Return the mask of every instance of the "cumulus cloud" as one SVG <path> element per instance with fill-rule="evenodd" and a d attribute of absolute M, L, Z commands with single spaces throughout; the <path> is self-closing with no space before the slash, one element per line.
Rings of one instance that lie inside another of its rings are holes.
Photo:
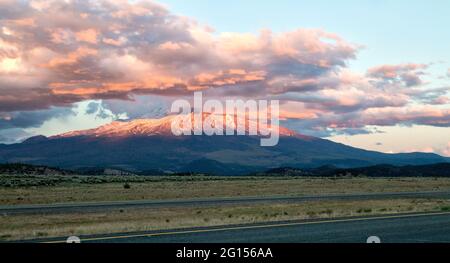
<path fill-rule="evenodd" d="M 366 127 L 371 126 L 389 126 L 402 125 L 406 126 L 419 125 L 426 125 L 440 127 L 450 127 L 450 109 L 440 109 L 429 106 L 408 106 L 406 107 L 395 107 L 369 108 L 364 110 L 354 111 L 343 113 L 338 113 L 327 111 L 321 111 L 315 112 L 315 117 L 311 118 L 299 117 L 303 119 L 295 120 L 295 116 L 291 116 L 285 123 L 292 128 L 313 135 L 324 137 L 346 133 L 350 135 L 358 134 L 375 133 L 379 131 Z"/>
<path fill-rule="evenodd" d="M 38 127 L 43 124 L 43 122 L 52 118 L 56 118 L 63 117 L 76 114 L 71 108 L 64 108 L 55 107 L 46 110 L 28 111 L 17 112 L 1 113 L 0 116 L 0 129 L 26 128 L 34 127 Z"/>
<path fill-rule="evenodd" d="M 401 83 L 408 87 L 417 86 L 423 84 L 421 76 L 425 74 L 423 70 L 429 67 L 428 65 L 422 64 L 418 64 L 408 63 L 410 64 L 389 65 L 385 65 L 379 66 L 369 69 L 367 73 L 369 77 L 371 77 L 377 80 L 383 80 L 382 84 L 391 83 Z"/>
<path fill-rule="evenodd" d="M 132 3 L 125 1 L 44 1 L 3 2 L 1 24 L 2 29 L 0 54 L 2 61 L 0 75 L 1 89 L 10 94 L 0 96 L 2 106 L 0 110 L 5 111 L 46 108 L 52 105 L 66 105 L 77 101 L 89 99 L 127 99 L 132 94 L 143 94 L 148 93 L 174 95 L 216 87 L 243 85 L 257 81 L 274 92 L 282 92 L 281 86 L 297 86 L 296 82 L 317 77 L 345 65 L 348 59 L 354 58 L 358 48 L 335 35 L 321 30 L 301 29 L 284 33 L 273 33 L 266 29 L 257 34 L 224 33 L 215 35 L 209 27 L 200 25 L 194 21 L 184 17 L 174 15 L 161 5 L 147 1 Z"/>
<path fill-rule="evenodd" d="M 86 108 L 84 113 L 87 115 L 92 115 L 96 117 L 94 118 L 106 119 L 121 120 L 125 120 L 129 118 L 127 113 L 125 112 L 115 113 L 113 112 L 109 109 L 105 107 L 102 101 L 90 101 L 86 106 Z"/>
<path fill-rule="evenodd" d="M 173 14 L 165 7 L 153 1 L 66 1 L 46 0 L 16 1 L 2 0 L 0 4 L 0 129 L 35 126 L 59 114 L 69 114 L 74 103 L 89 100 L 102 100 L 101 104 L 91 101 L 86 111 L 102 116 L 110 115 L 134 118 L 159 116 L 167 113 L 167 104 L 153 103 L 164 97 L 172 98 L 189 95 L 194 91 L 203 90 L 208 97 L 241 97 L 275 99 L 281 100 L 281 117 L 291 125 L 303 130 L 315 131 L 320 135 L 343 132 L 352 134 L 368 132 L 366 125 L 422 124 L 449 127 L 450 112 L 444 107 L 449 103 L 447 87 L 430 89 L 424 79 L 428 65 L 411 63 L 373 67 L 364 74 L 357 74 L 347 69 L 347 64 L 356 57 L 360 47 L 332 33 L 317 29 L 299 29 L 288 32 L 273 32 L 266 28 L 257 33 L 218 32 L 189 18 Z"/>
<path fill-rule="evenodd" d="M 0 129 L 0 143 L 7 144 L 16 143 L 20 142 L 29 137 L 31 136 L 33 136 L 22 129 L 14 128 L 12 129 Z"/>
<path fill-rule="evenodd" d="M 147 118 L 160 118 L 166 116 L 170 114 L 171 104 L 175 98 L 171 99 L 170 97 L 153 95 L 142 95 L 140 96 L 136 96 L 131 100 L 111 100 L 103 101 L 102 104 L 103 107 L 108 109 L 115 114 L 127 113 L 127 115 L 130 119 Z"/>

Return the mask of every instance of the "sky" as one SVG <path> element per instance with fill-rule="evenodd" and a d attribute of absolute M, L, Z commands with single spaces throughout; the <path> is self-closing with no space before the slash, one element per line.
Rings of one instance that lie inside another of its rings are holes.
<path fill-rule="evenodd" d="M 450 37 L 448 33 L 450 2 L 445 0 L 427 1 L 384 0 L 300 1 L 258 1 L 254 0 L 238 1 L 174 0 L 158 1 L 22 1 L 0 0 L 0 143 L 12 143 L 37 134 L 52 135 L 72 130 L 91 128 L 116 120 L 163 117 L 174 99 L 191 96 L 193 91 L 203 91 L 212 98 L 280 99 L 282 124 L 301 133 L 325 138 L 362 148 L 386 152 L 426 151 L 450 156 Z"/>

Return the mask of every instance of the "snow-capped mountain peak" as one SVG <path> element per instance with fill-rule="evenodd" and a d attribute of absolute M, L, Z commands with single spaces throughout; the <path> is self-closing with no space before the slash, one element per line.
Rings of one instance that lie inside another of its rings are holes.
<path fill-rule="evenodd" d="M 177 115 L 172 115 L 157 119 L 139 119 L 128 121 L 115 121 L 97 128 L 86 130 L 69 132 L 54 137 L 60 138 L 63 137 L 88 136 L 101 137 L 118 137 L 141 136 L 173 136 L 172 129 L 172 122 L 176 120 L 179 116 Z M 215 126 L 223 126 L 225 131 L 228 127 L 236 131 L 237 127 L 244 127 L 247 135 L 251 126 L 258 127 L 258 122 L 255 121 L 228 115 L 219 115 L 203 113 L 202 119 L 204 124 L 207 121 Z M 294 136 L 299 135 L 295 132 L 283 127 L 279 127 L 280 136 Z M 181 117 L 191 118 L 192 124 L 192 130 L 194 130 L 195 124 L 195 114 L 191 113 L 192 114 Z M 268 131 L 261 127 L 258 130 L 259 134 L 267 134 Z M 272 126 L 271 130 L 276 129 L 276 126 Z"/>

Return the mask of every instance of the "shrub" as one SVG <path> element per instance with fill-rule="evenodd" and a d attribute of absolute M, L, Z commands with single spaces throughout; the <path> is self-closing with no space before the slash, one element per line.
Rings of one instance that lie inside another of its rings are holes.
<path fill-rule="evenodd" d="M 450 206 L 444 206 L 446 207 L 441 207 L 441 211 L 448 212 L 446 211 L 450 211 Z"/>

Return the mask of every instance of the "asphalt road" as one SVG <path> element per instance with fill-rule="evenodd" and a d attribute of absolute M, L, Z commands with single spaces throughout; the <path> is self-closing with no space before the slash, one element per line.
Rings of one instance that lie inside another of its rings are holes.
<path fill-rule="evenodd" d="M 273 203 L 291 203 L 311 201 L 338 200 L 380 200 L 389 199 L 412 198 L 450 198 L 450 192 L 399 192 L 395 193 L 374 193 L 352 194 L 321 195 L 303 196 L 279 196 L 257 197 L 222 198 L 200 199 L 168 200 L 159 201 L 155 200 L 123 201 L 113 202 L 72 203 L 43 205 L 22 205 L 0 206 L 0 215 L 27 214 L 50 214 L 59 213 L 82 212 L 95 212 L 116 209 L 139 208 L 145 208 L 149 209 L 153 208 L 182 207 L 199 207 L 225 205 L 248 204 L 262 203 L 266 204 Z"/>
<path fill-rule="evenodd" d="M 198 228 L 179 230 L 160 231 L 84 237 L 81 237 L 81 243 L 193 243 L 321 243 L 366 243 L 369 236 L 376 236 L 380 238 L 382 243 L 437 243 L 441 242 L 450 243 L 450 211 L 441 213 L 400 215 L 357 218 L 347 218 L 317 221 L 301 221 L 230 226 Z M 43 240 L 55 243 L 65 242 L 65 239 Z"/>

